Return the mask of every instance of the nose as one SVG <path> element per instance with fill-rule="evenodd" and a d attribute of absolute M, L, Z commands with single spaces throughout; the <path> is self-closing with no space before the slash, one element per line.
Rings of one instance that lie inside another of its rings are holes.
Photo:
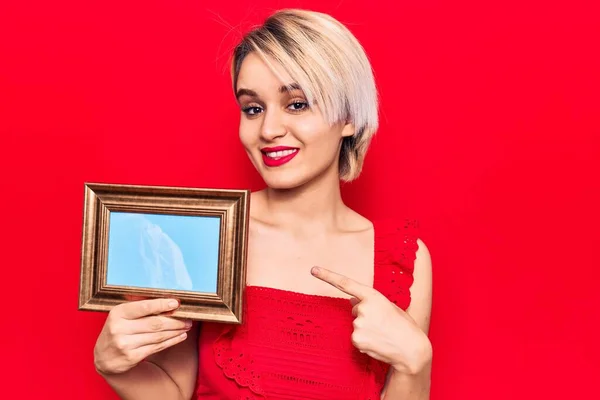
<path fill-rule="evenodd" d="M 287 132 L 286 126 L 284 122 L 284 116 L 280 112 L 270 110 L 263 113 L 263 118 L 261 128 L 261 137 L 266 141 L 272 141 L 278 138 L 285 136 Z"/>

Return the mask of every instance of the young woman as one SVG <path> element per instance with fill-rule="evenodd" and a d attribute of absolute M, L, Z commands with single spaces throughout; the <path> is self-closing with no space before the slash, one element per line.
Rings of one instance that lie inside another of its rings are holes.
<path fill-rule="evenodd" d="M 244 322 L 241 326 L 212 323 L 192 324 L 165 316 L 179 304 L 168 299 L 130 302 L 112 309 L 95 347 L 95 368 L 123 399 L 298 399 L 421 400 L 429 398 L 432 349 L 428 336 L 431 295 L 431 261 L 426 245 L 417 237 L 416 226 L 410 220 L 370 221 L 347 207 L 340 196 L 340 180 L 351 181 L 359 175 L 370 140 L 378 127 L 377 93 L 370 65 L 361 45 L 343 25 L 326 14 L 302 10 L 283 10 L 275 13 L 260 27 L 247 34 L 235 50 L 232 65 L 233 89 L 241 110 L 239 135 L 248 155 L 268 187 L 252 195 Z"/>

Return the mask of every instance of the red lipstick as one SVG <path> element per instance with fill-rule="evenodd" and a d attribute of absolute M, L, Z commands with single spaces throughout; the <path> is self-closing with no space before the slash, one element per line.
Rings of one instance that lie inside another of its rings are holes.
<path fill-rule="evenodd" d="M 261 149 L 263 160 L 266 166 L 271 167 L 277 167 L 282 165 L 288 162 L 294 158 L 298 153 L 300 149 L 292 147 L 284 146 L 277 146 L 275 147 L 266 147 Z M 273 155 L 274 152 L 283 152 L 285 154 Z M 266 155 L 271 152 L 270 156 Z"/>

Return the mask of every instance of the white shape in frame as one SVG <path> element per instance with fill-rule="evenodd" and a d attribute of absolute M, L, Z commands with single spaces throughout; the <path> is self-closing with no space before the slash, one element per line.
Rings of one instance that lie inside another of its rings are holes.
<path fill-rule="evenodd" d="M 139 253 L 142 259 L 142 264 L 145 272 L 149 278 L 151 286 L 155 288 L 164 288 L 173 289 L 192 290 L 192 282 L 185 263 L 182 252 L 178 245 L 157 225 L 142 217 L 143 221 L 140 231 Z"/>

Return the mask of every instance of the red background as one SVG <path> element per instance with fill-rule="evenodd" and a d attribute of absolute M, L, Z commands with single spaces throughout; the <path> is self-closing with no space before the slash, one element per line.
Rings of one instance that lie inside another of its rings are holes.
<path fill-rule="evenodd" d="M 277 7 L 300 6 L 328 12 L 347 24 L 363 43 L 373 61 L 382 101 L 382 123 L 360 180 L 344 188 L 348 203 L 367 216 L 410 215 L 422 220 L 423 236 L 433 255 L 435 293 L 431 336 L 435 349 L 432 400 L 580 399 L 599 398 L 598 293 L 600 258 L 598 254 L 600 123 L 600 13 L 594 1 L 381 1 L 377 2 L 301 1 L 204 2 L 200 1 L 4 1 L 0 6 L 0 110 L 3 250 L 1 398 L 115 399 L 114 395 L 94 371 L 91 352 L 105 314 L 77 311 L 83 181 L 121 183 L 260 188 L 261 184 L 239 144 L 236 133 L 238 117 L 227 72 L 227 55 L 239 34 Z"/>

